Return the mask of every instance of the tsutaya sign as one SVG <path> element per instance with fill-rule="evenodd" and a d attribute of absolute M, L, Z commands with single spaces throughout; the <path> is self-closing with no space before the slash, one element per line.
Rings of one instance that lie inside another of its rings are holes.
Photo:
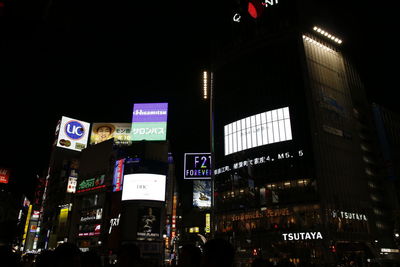
<path fill-rule="evenodd" d="M 340 211 L 335 210 L 333 211 L 332 212 L 332 217 L 335 218 L 346 219 L 353 220 L 364 221 L 368 221 L 368 220 L 365 214 L 355 213 Z"/>
<path fill-rule="evenodd" d="M 287 241 L 291 241 L 310 240 L 314 240 L 323 239 L 321 232 L 300 232 L 296 233 L 283 233 L 282 235 L 284 240 Z"/>

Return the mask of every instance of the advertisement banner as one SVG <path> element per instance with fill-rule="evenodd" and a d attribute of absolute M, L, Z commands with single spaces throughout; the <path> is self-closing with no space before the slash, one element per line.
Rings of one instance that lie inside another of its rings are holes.
<path fill-rule="evenodd" d="M 144 200 L 165 201 L 166 176 L 164 175 L 144 173 L 133 174 L 125 175 L 123 181 L 122 197 L 122 201 L 129 200 Z"/>
<path fill-rule="evenodd" d="M 225 155 L 229 155 L 238 152 L 256 147 L 280 142 L 292 140 L 292 132 L 291 127 L 289 107 L 285 107 L 283 108 L 277 109 L 261 113 L 247 117 L 224 126 L 224 141 Z"/>
<path fill-rule="evenodd" d="M 159 208 L 151 207 L 139 207 L 138 212 L 137 239 L 140 240 L 151 240 L 160 238 L 160 218 L 161 212 Z"/>
<path fill-rule="evenodd" d="M 90 123 L 80 121 L 63 116 L 61 122 L 60 128 L 57 141 L 57 146 L 60 147 L 72 150 L 79 151 L 87 147 L 88 138 L 89 134 Z"/>
<path fill-rule="evenodd" d="M 7 184 L 9 180 L 10 172 L 9 170 L 4 168 L 0 168 L 0 183 L 2 183 Z"/>
<path fill-rule="evenodd" d="M 117 145 L 131 145 L 131 123 L 92 123 L 92 129 L 90 139 L 90 145 L 94 145 L 110 139 L 114 138 L 114 143 Z"/>
<path fill-rule="evenodd" d="M 123 177 L 124 173 L 124 165 L 125 159 L 120 159 L 122 160 L 117 160 L 114 166 L 114 170 L 113 185 L 113 192 L 117 192 L 122 190 Z"/>
<path fill-rule="evenodd" d="M 99 236 L 101 233 L 101 224 L 86 224 L 84 225 L 79 225 L 79 231 L 78 236 L 90 237 L 95 236 Z"/>
<path fill-rule="evenodd" d="M 168 109 L 168 103 L 135 103 L 133 109 L 132 124 L 131 133 L 132 141 L 140 141 L 144 140 L 155 141 L 162 141 L 166 140 L 167 121 Z"/>
<path fill-rule="evenodd" d="M 211 153 L 185 153 L 184 156 L 184 179 L 211 179 L 212 172 L 211 163 Z"/>
<path fill-rule="evenodd" d="M 194 180 L 193 183 L 193 206 L 202 209 L 206 209 L 211 207 L 211 181 L 209 180 Z"/>
<path fill-rule="evenodd" d="M 73 177 L 69 177 L 68 180 L 67 189 L 67 193 L 74 193 L 76 192 L 77 180 L 79 178 Z"/>
<path fill-rule="evenodd" d="M 91 178 L 82 180 L 79 184 L 77 193 L 79 193 L 97 189 L 105 187 L 105 176 L 104 174 Z"/>

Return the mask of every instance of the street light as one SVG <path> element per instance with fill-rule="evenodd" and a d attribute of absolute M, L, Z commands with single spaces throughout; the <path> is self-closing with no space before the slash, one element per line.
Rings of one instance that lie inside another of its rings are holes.
<path fill-rule="evenodd" d="M 203 72 L 203 100 L 209 100 L 209 119 L 210 141 L 209 146 L 210 144 L 211 162 L 211 221 L 210 219 L 211 236 L 213 236 L 214 230 L 214 173 L 214 118 L 214 110 L 213 87 L 213 72 L 205 70 Z"/>

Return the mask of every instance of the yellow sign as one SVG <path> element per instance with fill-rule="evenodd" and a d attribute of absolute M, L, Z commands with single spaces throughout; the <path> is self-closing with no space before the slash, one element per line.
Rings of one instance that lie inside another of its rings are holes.
<path fill-rule="evenodd" d="M 22 245 L 23 246 L 24 246 L 26 239 L 26 237 L 27 233 L 30 220 L 32 209 L 32 205 L 29 205 L 28 213 L 27 216 L 25 225 L 24 230 Z"/>
<path fill-rule="evenodd" d="M 205 218 L 206 219 L 205 224 L 205 233 L 210 233 L 211 231 L 210 232 L 211 224 L 211 220 L 210 213 L 206 213 Z"/>

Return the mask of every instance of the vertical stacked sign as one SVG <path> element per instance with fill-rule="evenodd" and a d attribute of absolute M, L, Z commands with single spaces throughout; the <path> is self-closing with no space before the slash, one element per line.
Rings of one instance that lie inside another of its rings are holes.
<path fill-rule="evenodd" d="M 132 137 L 132 141 L 140 141 L 144 140 L 155 141 L 162 141 L 166 140 L 167 120 L 168 107 L 168 103 L 134 103 L 132 122 L 132 128 L 131 133 Z"/>
<path fill-rule="evenodd" d="M 124 173 L 124 165 L 125 159 L 121 159 L 116 161 L 114 168 L 113 188 L 113 192 L 117 192 L 122 190 L 123 177 Z"/>

